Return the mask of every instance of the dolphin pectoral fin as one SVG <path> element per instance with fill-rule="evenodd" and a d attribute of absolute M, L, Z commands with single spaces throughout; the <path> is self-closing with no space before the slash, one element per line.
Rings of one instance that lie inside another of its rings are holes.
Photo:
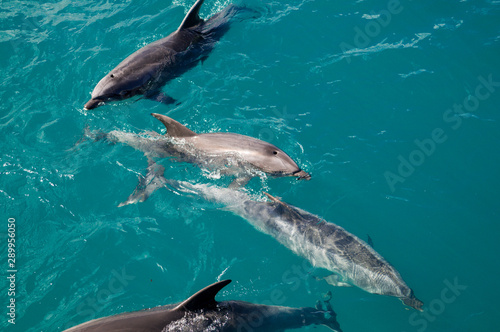
<path fill-rule="evenodd" d="M 154 91 L 156 92 L 152 92 L 145 95 L 145 98 L 162 103 L 163 104 L 168 105 L 172 104 L 177 103 L 177 100 L 160 91 Z"/>
<path fill-rule="evenodd" d="M 144 189 L 146 185 L 145 182 L 146 182 L 146 178 L 142 176 L 138 176 L 138 178 L 139 182 L 134 191 L 127 199 L 127 200 L 117 205 L 117 207 L 122 207 L 126 205 L 132 204 L 136 204 L 136 203 L 145 201 L 147 198 Z"/>
<path fill-rule="evenodd" d="M 332 274 L 323 278 L 328 284 L 329 284 L 336 287 L 352 287 L 352 285 L 342 281 L 340 276 L 336 274 Z"/>
<path fill-rule="evenodd" d="M 200 59 L 201 64 L 203 65 L 206 60 L 208 59 L 208 55 L 204 56 Z"/>
<path fill-rule="evenodd" d="M 118 207 L 120 207 L 131 204 L 135 204 L 139 202 L 143 202 L 155 191 L 159 188 L 163 187 L 166 183 L 166 179 L 164 177 L 164 167 L 155 163 L 150 159 L 148 161 L 149 164 L 148 169 L 146 176 L 139 176 L 139 182 L 134 191 L 128 198 L 127 200 L 119 204 Z"/>
<path fill-rule="evenodd" d="M 189 28 L 197 25 L 203 21 L 199 16 L 199 12 L 204 0 L 198 0 L 190 9 L 178 29 L 179 30 L 183 29 L 187 29 Z"/>
<path fill-rule="evenodd" d="M 250 181 L 251 177 L 244 176 L 242 177 L 238 177 L 234 179 L 228 187 L 230 189 L 237 189 L 243 187 Z"/>
<path fill-rule="evenodd" d="M 367 244 L 371 246 L 370 247 L 374 248 L 374 244 L 372 239 L 368 233 L 367 235 Z"/>

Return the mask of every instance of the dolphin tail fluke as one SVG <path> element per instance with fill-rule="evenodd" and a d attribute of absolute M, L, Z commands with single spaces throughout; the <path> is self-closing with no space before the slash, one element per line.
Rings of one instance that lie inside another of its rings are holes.
<path fill-rule="evenodd" d="M 75 144 L 71 150 L 76 148 L 81 144 L 90 139 L 94 136 L 90 129 L 90 125 L 86 125 L 84 129 L 84 132 L 82 136 Z"/>
<path fill-rule="evenodd" d="M 332 304 L 331 306 L 330 300 L 324 300 L 322 304 L 321 301 L 317 301 L 316 308 L 318 310 L 323 310 L 321 314 L 322 315 L 321 320 L 321 324 L 326 326 L 330 328 L 332 330 L 338 332 L 342 332 L 340 325 L 337 320 L 337 314 L 333 309 Z"/>
<path fill-rule="evenodd" d="M 87 140 L 88 139 L 94 141 L 98 141 L 106 138 L 107 134 L 103 132 L 98 130 L 91 131 L 90 126 L 87 124 L 84 129 L 84 133 L 82 138 L 81 138 L 79 142 L 82 142 Z"/>
<path fill-rule="evenodd" d="M 89 140 L 95 142 L 102 140 L 107 140 L 108 138 L 108 134 L 104 132 L 99 130 L 95 130 L 93 131 L 91 130 L 89 125 L 86 125 L 84 129 L 83 135 L 75 144 L 74 148 L 75 148 L 81 144 Z M 109 141 L 113 144 L 115 142 Z"/>
<path fill-rule="evenodd" d="M 338 332 L 343 332 L 337 319 L 337 313 L 333 309 L 328 299 L 322 301 L 317 301 L 315 308 L 308 307 L 306 308 L 301 308 L 302 326 L 311 325 L 322 325 L 326 326 L 332 330 Z"/>
<path fill-rule="evenodd" d="M 203 21 L 199 16 L 199 12 L 204 0 L 198 0 L 191 8 L 185 17 L 178 29 L 178 30 L 191 28 L 203 22 Z"/>
<path fill-rule="evenodd" d="M 151 160 L 149 160 L 148 172 L 147 172 L 146 176 L 139 176 L 139 182 L 133 193 L 129 196 L 127 200 L 119 204 L 118 207 L 120 207 L 131 204 L 135 204 L 139 202 L 143 202 L 155 191 L 159 188 L 163 187 L 166 183 L 166 179 L 164 177 L 164 167 L 155 163 Z"/>

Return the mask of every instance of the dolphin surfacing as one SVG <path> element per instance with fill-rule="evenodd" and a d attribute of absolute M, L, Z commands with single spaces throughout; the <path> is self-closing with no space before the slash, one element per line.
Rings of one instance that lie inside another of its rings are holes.
<path fill-rule="evenodd" d="M 257 169 L 270 175 L 278 177 L 294 176 L 298 179 L 304 179 L 308 180 L 312 177 L 308 173 L 302 170 L 291 157 L 279 148 L 272 144 L 252 137 L 234 133 L 209 133 L 197 134 L 175 120 L 167 116 L 154 113 L 150 114 L 164 124 L 167 130 L 166 136 L 176 139 L 182 139 L 182 144 L 176 145 L 177 154 L 186 156 L 190 153 L 211 160 L 211 163 L 226 164 L 229 162 L 228 158 L 235 157 L 233 161 L 238 160 L 239 162 L 248 164 Z M 185 148 L 186 144 L 189 146 L 187 150 Z"/>
<path fill-rule="evenodd" d="M 216 302 L 215 297 L 220 290 L 229 284 L 232 280 L 224 280 L 215 283 L 199 291 L 186 300 L 176 305 L 167 305 L 149 309 L 96 319 L 71 328 L 64 332 L 121 332 L 125 331 L 142 332 L 178 332 L 182 331 L 191 332 L 217 331 L 224 332 L 247 331 L 283 331 L 289 329 L 294 329 L 310 325 L 325 325 L 334 331 L 341 332 L 340 326 L 336 318 L 336 314 L 329 303 L 325 302 L 325 309 L 317 308 L 295 308 L 263 305 L 240 301 L 228 301 Z"/>
<path fill-rule="evenodd" d="M 198 0 L 191 8 L 177 30 L 166 37 L 149 44 L 133 53 L 125 59 L 98 82 L 94 89 L 90 100 L 83 107 L 88 110 L 93 109 L 109 101 L 123 100 L 138 95 L 143 95 L 147 98 L 167 104 L 174 103 L 174 99 L 161 92 L 161 87 L 167 82 L 195 66 L 201 60 L 206 58 L 217 42 L 228 29 L 230 16 L 234 14 L 235 6 L 230 6 L 206 21 L 199 17 L 199 11 L 204 1 Z"/>
<path fill-rule="evenodd" d="M 368 244 L 339 226 L 301 209 L 288 204 L 266 193 L 271 202 L 263 202 L 254 200 L 248 195 L 240 191 L 217 187 L 171 180 L 167 180 L 171 186 L 190 192 L 195 192 L 205 199 L 214 202 L 225 205 L 227 209 L 249 221 L 253 226 L 262 232 L 272 236 L 283 245 L 298 255 L 308 260 L 313 266 L 326 269 L 334 274 L 326 278 L 327 282 L 335 286 L 356 286 L 370 293 L 398 297 L 404 304 L 417 310 L 422 311 L 423 302 L 416 298 L 412 289 L 406 284 L 397 270 Z"/>
<path fill-rule="evenodd" d="M 153 113 L 152 115 L 164 124 L 168 133 L 164 135 L 154 132 L 149 132 L 142 134 L 137 134 L 119 131 L 112 131 L 108 133 L 93 134 L 97 140 L 103 138 L 112 143 L 123 143 L 143 152 L 148 159 L 149 163 L 147 175 L 139 179 L 139 184 L 133 194 L 124 202 L 118 206 L 122 206 L 143 201 L 157 189 L 163 186 L 165 182 L 163 175 L 165 169 L 156 165 L 154 160 L 169 157 L 177 161 L 191 163 L 212 171 L 220 171 L 222 175 L 235 176 L 230 188 L 244 186 L 251 178 L 265 174 L 274 177 L 292 177 L 309 180 L 312 176 L 300 168 L 294 160 L 284 151 L 272 144 L 252 137 L 233 133 L 196 133 L 168 116 Z"/>

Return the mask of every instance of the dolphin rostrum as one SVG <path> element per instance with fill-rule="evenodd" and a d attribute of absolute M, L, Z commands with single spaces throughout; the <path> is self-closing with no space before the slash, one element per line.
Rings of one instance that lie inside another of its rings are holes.
<path fill-rule="evenodd" d="M 253 200 L 249 195 L 237 190 L 171 180 L 166 180 L 171 186 L 190 193 L 196 193 L 205 199 L 225 205 L 227 209 L 249 221 L 256 228 L 262 232 L 270 235 L 298 255 L 308 260 L 313 266 L 329 270 L 334 274 L 324 279 L 333 286 L 356 286 L 370 293 L 398 297 L 405 305 L 422 311 L 423 302 L 416 298 L 412 289 L 408 287 L 397 270 L 369 245 L 354 235 L 339 226 L 301 209 L 290 205 L 266 193 L 271 202 L 264 202 Z"/>
<path fill-rule="evenodd" d="M 196 164 L 203 168 L 211 170 L 219 170 L 223 175 L 237 176 L 230 187 L 244 186 L 252 177 L 258 176 L 260 171 L 275 177 L 286 177 L 291 176 L 308 180 L 312 177 L 304 171 L 283 151 L 274 145 L 252 137 L 233 133 L 211 133 L 197 134 L 173 119 L 167 116 L 159 114 L 151 114 L 164 124 L 167 130 L 166 135 L 161 135 L 155 132 L 149 132 L 145 134 L 136 134 L 119 131 L 112 131 L 106 134 L 102 133 L 94 136 L 101 138 L 106 138 L 109 142 L 118 143 L 123 143 L 143 152 L 148 158 L 149 162 L 148 173 L 145 177 L 140 179 L 139 185 L 127 201 L 120 204 L 120 206 L 144 201 L 153 191 L 163 185 L 163 174 L 164 168 L 154 164 L 154 159 L 173 157 L 178 161 Z"/>
<path fill-rule="evenodd" d="M 93 109 L 109 101 L 122 100 L 138 95 L 143 95 L 147 98 L 168 104 L 176 101 L 174 99 L 162 93 L 160 89 L 168 81 L 180 75 L 196 65 L 198 61 L 206 58 L 217 42 L 228 29 L 228 22 L 236 7 L 231 6 L 206 21 L 199 17 L 200 8 L 204 1 L 198 0 L 191 8 L 176 31 L 166 37 L 149 44 L 130 55 L 100 80 L 93 90 L 91 98 L 85 105 L 85 109 Z"/>
<path fill-rule="evenodd" d="M 299 308 L 254 304 L 241 301 L 228 301 L 216 302 L 215 297 L 219 291 L 232 281 L 230 280 L 223 280 L 206 287 L 179 304 L 162 306 L 93 320 L 69 329 L 65 332 L 162 332 L 192 332 L 215 331 L 225 332 L 248 331 L 282 331 L 290 329 L 295 329 L 310 325 L 324 325 L 335 331 L 342 332 L 336 318 L 336 314 L 329 303 L 325 302 L 326 309 L 305 307 Z"/>

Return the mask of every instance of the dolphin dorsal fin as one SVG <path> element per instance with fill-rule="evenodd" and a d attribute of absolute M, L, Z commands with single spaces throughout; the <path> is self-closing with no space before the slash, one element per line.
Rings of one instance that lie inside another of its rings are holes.
<path fill-rule="evenodd" d="M 159 114 L 154 113 L 150 114 L 160 121 L 164 124 L 167 130 L 167 134 L 165 135 L 168 135 L 172 137 L 189 137 L 196 136 L 197 134 L 175 120 L 167 116 Z"/>
<path fill-rule="evenodd" d="M 179 304 L 175 309 L 183 309 L 189 311 L 193 311 L 208 308 L 213 308 L 218 303 L 215 301 L 215 297 L 219 291 L 231 282 L 231 280 L 223 280 L 208 286 L 193 295 L 186 300 Z"/>
<path fill-rule="evenodd" d="M 178 30 L 185 29 L 195 26 L 203 21 L 199 16 L 199 11 L 204 1 L 205 0 L 198 0 L 191 8 L 185 17 L 178 29 Z"/>
<path fill-rule="evenodd" d="M 295 217 L 299 218 L 303 218 L 303 217 L 298 211 L 279 199 L 269 194 L 270 193 L 263 192 L 271 201 L 272 203 L 276 203 L 284 209 L 289 213 Z"/>

